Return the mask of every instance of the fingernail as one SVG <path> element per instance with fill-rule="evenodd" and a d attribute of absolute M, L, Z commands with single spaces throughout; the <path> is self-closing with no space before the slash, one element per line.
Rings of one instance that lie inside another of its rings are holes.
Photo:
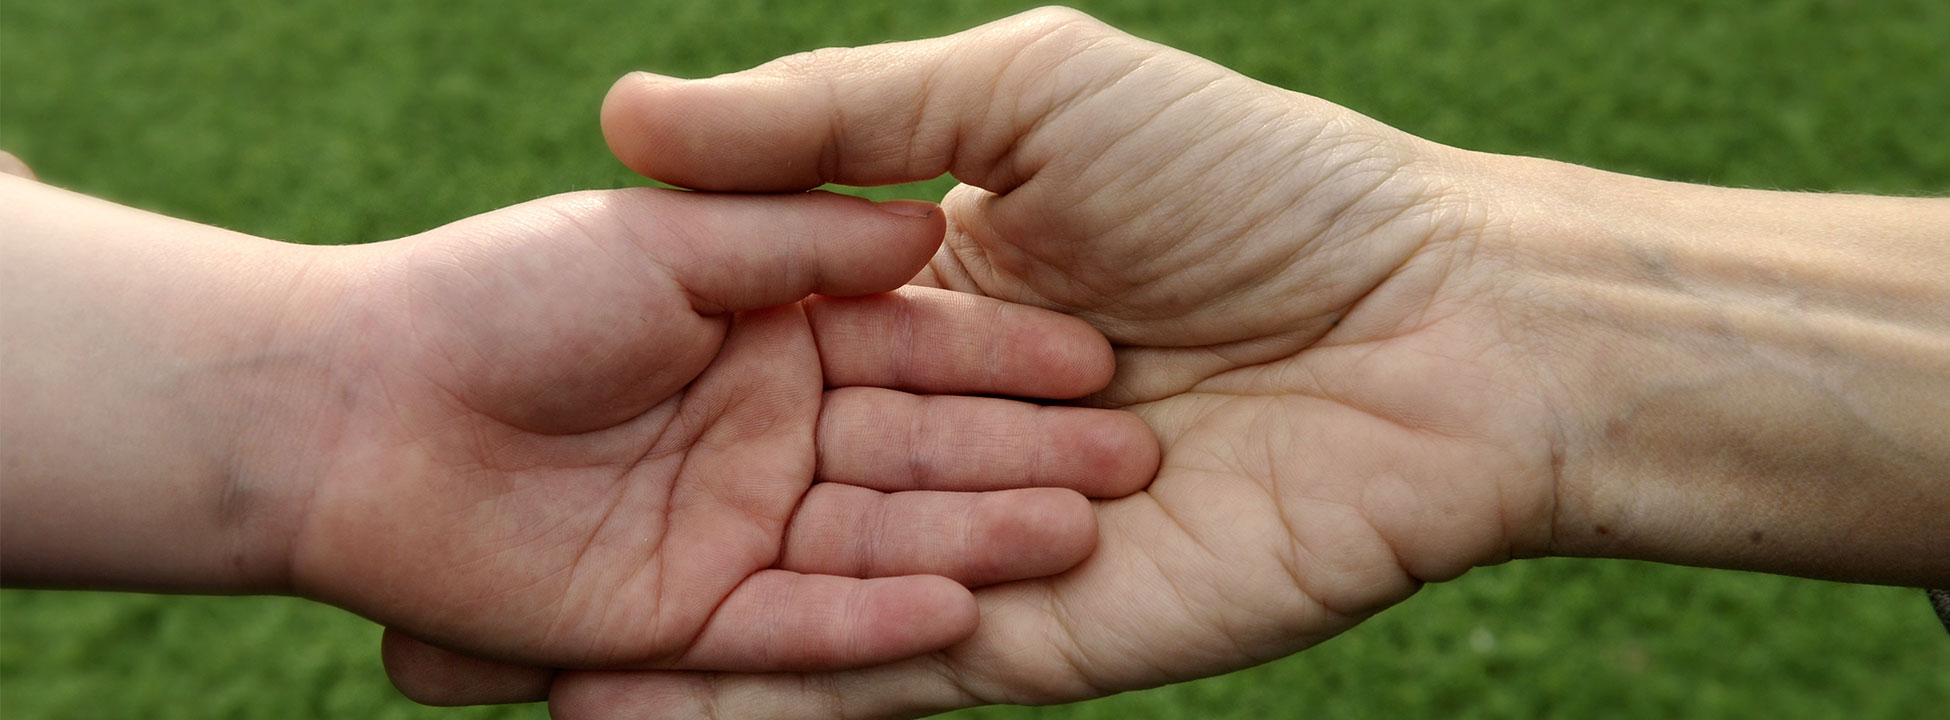
<path fill-rule="evenodd" d="M 922 218 L 928 217 L 935 213 L 938 207 L 935 203 L 918 200 L 908 200 L 904 199 L 881 202 L 875 204 L 879 209 L 892 214 L 909 217 Z"/>

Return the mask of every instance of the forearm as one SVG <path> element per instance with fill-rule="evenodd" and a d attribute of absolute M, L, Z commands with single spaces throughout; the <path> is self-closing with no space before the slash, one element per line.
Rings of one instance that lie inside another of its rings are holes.
<path fill-rule="evenodd" d="M 1561 435 L 1552 552 L 1571 555 L 1623 557 L 1897 584 L 1950 585 L 1950 278 L 1950 201 L 1735 190 L 1646 180 L 1540 161 L 1508 161 L 1509 235 L 1523 256 L 1514 329 L 1553 382 Z"/>
<path fill-rule="evenodd" d="M 304 300 L 305 250 L 142 212 L 19 179 L 0 176 L 0 284 L 6 295 L 0 307 L 0 394 L 0 575 L 8 586 L 96 587 L 209 592 L 278 591 L 284 582 L 284 539 L 304 497 L 298 479 L 258 450 L 299 430 L 275 419 L 304 416 L 297 389 L 317 380 L 308 354 L 282 333 Z"/>

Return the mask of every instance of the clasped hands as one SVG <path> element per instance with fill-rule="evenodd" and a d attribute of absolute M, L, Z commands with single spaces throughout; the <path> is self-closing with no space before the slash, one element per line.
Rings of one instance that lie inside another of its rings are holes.
<path fill-rule="evenodd" d="M 553 196 L 389 243 L 327 250 L 266 243 L 4 180 L 19 237 L 56 236 L 60 217 L 92 223 L 73 243 L 8 245 L 11 292 L 7 332 L 45 340 L 9 357 L 7 436 L 46 441 L 9 457 L 9 498 L 55 498 L 4 523 L 8 583 L 301 593 L 383 622 L 386 669 L 406 695 L 435 705 L 549 700 L 556 717 L 907 717 L 983 703 L 1058 703 L 1224 672 L 1295 653 L 1470 567 L 1547 554 L 1625 557 L 1889 583 L 1950 585 L 1940 484 L 1943 339 L 1940 254 L 1944 204 L 1696 188 L 1442 146 L 1059 9 L 1042 9 L 937 40 L 813 52 L 703 81 L 634 74 L 616 83 L 602 109 L 604 135 L 626 165 L 683 190 L 633 189 Z M 800 191 L 927 180 L 947 172 L 961 182 L 939 206 Z M 77 495 L 60 489 L 100 477 L 183 479 L 173 492 Z M 122 416 L 145 403 L 177 422 L 145 427 Z M 102 516 L 129 520 L 83 539 L 65 529 Z M 57 389 L 83 385 L 113 402 L 77 402 Z M 1827 303 L 1818 313 L 1777 301 L 1784 294 Z"/>
<path fill-rule="evenodd" d="M 863 220 L 862 204 L 830 197 L 631 195 L 725 219 L 786 207 L 802 215 L 768 239 L 719 218 L 709 239 L 750 255 L 804 253 L 780 265 L 742 258 L 736 297 L 676 277 L 698 311 L 746 310 L 803 296 L 885 290 L 921 270 L 896 294 L 744 312 L 731 321 L 722 355 L 685 395 L 621 432 L 625 456 L 692 406 L 720 409 L 767 377 L 800 409 L 737 446 L 676 423 L 726 459 L 663 462 L 698 474 L 678 491 L 720 498 L 704 471 L 776 446 L 790 459 L 757 521 L 721 510 L 716 522 L 752 527 L 743 543 L 683 563 L 716 590 L 656 611 L 633 537 L 604 524 L 665 510 L 666 498 L 619 504 L 613 469 L 588 482 L 606 491 L 572 496 L 556 480 L 521 485 L 519 511 L 537 525 L 553 518 L 605 518 L 587 557 L 629 559 L 588 571 L 568 561 L 592 522 L 576 524 L 557 562 L 576 590 L 567 610 L 551 607 L 541 642 L 566 639 L 583 671 L 526 668 L 547 656 L 486 655 L 423 629 L 388 634 L 387 667 L 403 692 L 432 704 L 551 699 L 558 717 L 627 716 L 744 704 L 727 715 L 904 715 L 985 702 L 1047 702 L 1087 697 L 1255 664 L 1302 648 L 1471 565 L 1541 549 L 1551 451 L 1517 379 L 1506 376 L 1467 287 L 1447 285 L 1481 219 L 1444 182 L 1438 148 L 1316 99 L 1270 88 L 1194 57 L 1134 39 L 1072 11 L 1041 10 L 941 40 L 812 53 L 706 81 L 633 74 L 617 83 L 603 107 L 604 134 L 623 161 L 654 179 L 703 191 L 768 192 L 924 180 L 948 171 L 964 183 L 945 199 L 947 243 L 921 268 L 940 218 Z M 625 287 L 590 287 L 553 269 L 529 277 L 466 281 L 505 302 L 538 291 L 616 298 L 670 281 L 628 272 Z M 619 660 L 617 634 L 665 627 L 676 637 L 713 642 L 680 655 L 680 667 L 587 668 Z M 911 579 L 841 583 L 760 571 L 776 556 L 782 569 L 859 576 L 932 572 L 979 588 L 980 628 L 954 588 Z M 633 391 L 596 374 L 550 383 L 573 409 Z M 1065 398 L 1123 412 L 905 394 L 855 386 Z M 447 352 L 494 367 L 524 362 L 538 347 Z M 649 330 L 621 307 L 595 326 L 627 339 Z M 1065 487 L 1097 497 L 1094 518 L 1064 490 L 995 490 L 1016 484 Z M 618 371 L 648 367 L 648 357 L 602 347 Z M 800 601 L 836 609 L 785 623 L 775 616 Z M 560 328 L 560 312 L 494 322 Z M 683 668 L 739 671 L 808 670 L 812 675 L 681 673 Z M 654 247 L 576 254 L 603 264 Z M 986 496 L 919 496 L 920 488 L 994 491 Z M 1084 319 L 1116 344 L 1116 366 L 1087 328 Z M 818 477 L 793 520 L 783 519 L 809 478 Z M 576 205 L 552 198 L 538 207 L 573 217 Z M 490 574 L 471 592 L 501 597 Z M 779 418 L 773 404 L 743 412 Z"/>

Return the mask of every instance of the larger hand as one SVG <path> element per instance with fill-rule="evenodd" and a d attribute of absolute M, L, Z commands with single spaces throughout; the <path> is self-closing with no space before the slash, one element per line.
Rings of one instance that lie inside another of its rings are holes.
<path fill-rule="evenodd" d="M 1164 465 L 1147 493 L 1099 504 L 1104 541 L 1089 562 L 1063 575 L 979 592 L 985 619 L 976 637 L 942 654 L 859 672 L 799 677 L 594 674 L 565 675 L 552 694 L 564 718 L 651 707 L 741 716 L 908 715 L 981 702 L 1041 703 L 1087 697 L 1243 667 L 1310 646 L 1432 582 L 1481 564 L 1545 552 L 1620 556 L 1890 582 L 1950 581 L 1950 493 L 1942 490 L 1950 391 L 1950 257 L 1941 234 L 1950 205 L 1721 190 L 1641 180 L 1538 161 L 1467 153 L 1418 140 L 1323 101 L 1265 86 L 1184 54 L 1131 38 L 1070 11 L 1040 11 L 942 40 L 804 55 L 712 80 L 681 82 L 637 76 L 618 83 L 605 110 L 606 132 L 624 161 L 656 178 L 693 187 L 759 189 L 914 180 L 949 171 L 966 184 L 949 195 L 950 238 L 922 282 L 1059 309 L 1088 319 L 1120 346 L 1118 377 L 1097 400 L 1137 411 L 1163 437 Z M 740 148 L 731 161 L 708 162 L 710 148 Z"/>
<path fill-rule="evenodd" d="M 1071 11 L 1040 11 L 941 40 L 800 55 L 735 75 L 686 83 L 636 75 L 619 82 L 604 109 L 606 134 L 624 162 L 657 179 L 703 189 L 781 190 L 829 182 L 875 184 L 929 178 L 947 170 L 965 183 L 949 195 L 950 238 L 922 282 L 1052 308 L 1088 319 L 1119 345 L 1117 378 L 1096 400 L 1137 411 L 1164 439 L 1164 465 L 1147 492 L 1099 504 L 1103 539 L 1095 555 L 1069 574 L 982 591 L 983 626 L 974 639 L 937 656 L 793 686 L 793 679 L 739 677 L 784 694 L 746 693 L 690 675 L 574 675 L 557 682 L 554 697 L 567 717 L 630 697 L 624 708 L 712 701 L 730 716 L 773 716 L 845 706 L 848 716 L 902 714 L 986 702 L 1042 703 L 1089 697 L 1257 664 L 1323 640 L 1434 581 L 1522 552 L 1541 552 L 1548 524 L 1551 452 L 1543 409 L 1504 355 L 1502 322 L 1482 302 L 1495 280 L 1478 265 L 1480 214 L 1452 196 L 1444 173 L 1461 158 L 1317 99 L 1267 87 L 1198 58 L 1129 37 Z M 713 161 L 708 152 L 728 146 L 741 154 Z M 798 690 L 833 697 L 805 703 Z"/>

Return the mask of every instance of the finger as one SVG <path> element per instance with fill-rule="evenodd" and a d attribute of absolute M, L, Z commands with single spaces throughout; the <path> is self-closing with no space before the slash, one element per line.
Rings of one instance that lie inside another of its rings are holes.
<path fill-rule="evenodd" d="M 620 160 L 639 172 L 676 185 L 703 189 L 772 191 L 811 188 L 826 182 L 872 185 L 932 179 L 947 171 L 968 183 L 1003 193 L 1035 171 L 1036 160 L 1016 155 L 1018 138 L 1099 78 L 1092 72 L 1056 72 L 1061 64 L 1080 51 L 1102 48 L 1107 37 L 1128 37 L 1074 10 L 1045 8 L 940 39 L 815 52 L 785 58 L 748 71 L 705 80 L 681 81 L 640 73 L 619 80 L 605 100 L 602 116 L 605 137 Z M 1124 61 L 1106 58 L 1112 70 Z"/>
<path fill-rule="evenodd" d="M 889 494 L 824 482 L 815 486 L 792 521 L 780 565 L 784 570 L 865 577 L 917 573 L 944 575 L 973 586 L 1061 572 L 1081 560 L 1096 546 L 1095 518 L 1088 504 L 1072 493 L 1053 490 L 1030 490 L 981 494 L 912 492 Z M 448 651 L 388 629 L 381 652 L 390 679 L 405 696 L 427 705 L 472 705 L 538 701 L 545 698 L 555 671 L 487 660 Z"/>
<path fill-rule="evenodd" d="M 482 659 L 449 651 L 388 628 L 382 636 L 382 663 L 392 683 L 406 697 L 423 705 L 444 706 L 477 705 L 533 702 L 546 699 L 555 672 L 551 669 L 517 665 Z"/>
<path fill-rule="evenodd" d="M 1018 487 L 1063 487 L 1094 497 L 1122 497 L 1147 485 L 1158 468 L 1159 452 L 1156 436 L 1135 414 L 1113 410 L 1042 406 L 1000 399 L 951 396 L 918 396 L 892 390 L 862 387 L 827 391 L 816 433 L 819 479 L 888 491 L 921 490 L 996 490 Z"/>
<path fill-rule="evenodd" d="M 1104 541 L 1084 564 L 1053 580 L 1011 583 L 978 590 L 982 627 L 976 636 L 941 652 L 894 663 L 829 673 L 787 674 L 634 672 L 564 672 L 551 688 L 551 709 L 560 720 L 640 716 L 647 712 L 661 718 L 910 718 L 987 703 L 1048 704 L 1159 684 L 1174 678 L 1230 669 L 1201 642 L 1217 627 L 1262 633 L 1267 615 L 1204 615 L 1199 622 L 1186 623 L 1184 602 L 1212 602 L 1208 594 L 1225 592 L 1237 578 L 1207 584 L 1198 578 L 1226 571 L 1213 563 L 1219 559 L 1190 546 L 1173 518 L 1156 512 L 1157 504 L 1142 497 L 1098 504 Z M 1239 639 L 1230 635 L 1221 645 L 1236 653 Z M 1169 655 L 1169 669 L 1155 661 Z"/>
<path fill-rule="evenodd" d="M 726 597 L 709 619 L 688 651 L 674 664 L 678 669 L 768 672 L 855 667 L 890 662 L 943 648 L 973 635 L 977 621 L 975 601 L 967 589 L 946 578 L 925 575 L 864 579 L 794 573 L 783 570 L 764 570 L 750 576 Z"/>
<path fill-rule="evenodd" d="M 926 492 L 885 493 L 835 482 L 815 484 L 791 519 L 778 568 L 797 572 L 865 578 L 923 574 L 945 576 L 970 587 L 1055 574 L 1073 566 L 1089 555 L 1096 542 L 1095 518 L 1088 501 L 1074 492 L 1048 487 L 982 493 Z"/>
<path fill-rule="evenodd" d="M 1102 389 L 1111 379 L 1115 363 L 1109 343 L 1086 322 L 1059 313 L 970 294 L 922 287 L 905 287 L 893 292 L 855 298 L 814 298 L 807 302 L 807 315 L 814 327 L 826 384 L 832 388 L 857 385 L 900 388 L 931 393 L 968 393 L 1057 398 L 1077 397 Z"/>

